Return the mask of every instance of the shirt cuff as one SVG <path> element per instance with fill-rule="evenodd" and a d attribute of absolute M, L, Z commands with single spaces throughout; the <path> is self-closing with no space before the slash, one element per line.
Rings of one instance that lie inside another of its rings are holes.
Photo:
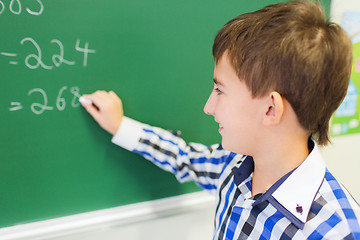
<path fill-rule="evenodd" d="M 124 116 L 121 123 L 119 128 L 113 137 L 111 141 L 115 144 L 130 151 L 133 151 L 139 142 L 139 140 L 143 132 L 143 129 L 146 125 L 142 123 L 132 119 Z"/>

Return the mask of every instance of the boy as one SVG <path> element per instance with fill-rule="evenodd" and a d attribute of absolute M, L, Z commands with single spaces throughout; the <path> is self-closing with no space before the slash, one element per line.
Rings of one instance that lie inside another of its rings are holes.
<path fill-rule="evenodd" d="M 318 145 L 325 145 L 329 142 L 328 131 L 330 117 L 345 97 L 350 75 L 352 61 L 351 44 L 347 36 L 338 25 L 326 22 L 319 6 L 308 1 L 293 1 L 268 6 L 256 12 L 244 14 L 228 22 L 217 34 L 212 48 L 215 62 L 214 77 L 214 88 L 204 108 L 205 113 L 213 116 L 219 124 L 219 132 L 222 137 L 222 144 L 209 147 L 194 143 L 188 144 L 172 132 L 143 124 L 123 116 L 121 100 L 112 92 L 98 91 L 85 97 L 93 101 L 99 110 L 88 104 L 82 104 L 86 109 L 104 129 L 114 135 L 113 142 L 129 150 L 141 154 L 162 168 L 175 174 L 179 181 L 193 180 L 204 189 L 217 196 L 214 239 L 360 239 L 360 229 L 359 225 L 360 209 L 355 201 L 327 170 L 319 152 Z"/>

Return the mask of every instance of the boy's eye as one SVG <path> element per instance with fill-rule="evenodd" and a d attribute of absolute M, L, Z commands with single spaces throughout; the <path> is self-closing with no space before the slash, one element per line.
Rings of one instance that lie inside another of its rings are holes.
<path fill-rule="evenodd" d="M 219 95 L 223 92 L 218 88 L 216 87 L 214 90 L 216 91 L 217 95 Z"/>

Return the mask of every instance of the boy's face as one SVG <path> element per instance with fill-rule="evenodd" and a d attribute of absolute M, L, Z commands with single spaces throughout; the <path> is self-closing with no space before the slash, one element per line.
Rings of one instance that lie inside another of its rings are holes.
<path fill-rule="evenodd" d="M 214 116 L 216 122 L 219 123 L 219 131 L 222 136 L 222 144 L 223 148 L 234 152 L 248 155 L 252 155 L 260 138 L 262 113 L 264 109 L 264 99 L 260 98 L 252 98 L 251 93 L 246 86 L 238 77 L 228 58 L 227 52 L 225 52 L 216 65 L 214 71 L 214 89 L 208 99 L 204 108 L 205 113 Z"/>

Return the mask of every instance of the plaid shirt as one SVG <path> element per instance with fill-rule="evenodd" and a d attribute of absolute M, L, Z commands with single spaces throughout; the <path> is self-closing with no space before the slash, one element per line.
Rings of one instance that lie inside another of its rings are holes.
<path fill-rule="evenodd" d="M 129 150 L 140 154 L 165 170 L 174 173 L 180 182 L 192 180 L 205 190 L 216 196 L 217 200 L 216 210 L 214 239 L 356 239 L 360 239 L 360 229 L 359 224 L 360 210 L 359 206 L 346 190 L 338 182 L 326 168 L 315 141 L 309 141 L 309 147 L 312 151 L 304 162 L 298 167 L 284 176 L 262 195 L 251 196 L 251 183 L 254 164 L 253 159 L 249 156 L 241 155 L 222 149 L 221 145 L 206 146 L 194 143 L 186 144 L 177 133 L 143 124 L 125 117 L 120 128 L 113 138 L 113 142 Z"/>

